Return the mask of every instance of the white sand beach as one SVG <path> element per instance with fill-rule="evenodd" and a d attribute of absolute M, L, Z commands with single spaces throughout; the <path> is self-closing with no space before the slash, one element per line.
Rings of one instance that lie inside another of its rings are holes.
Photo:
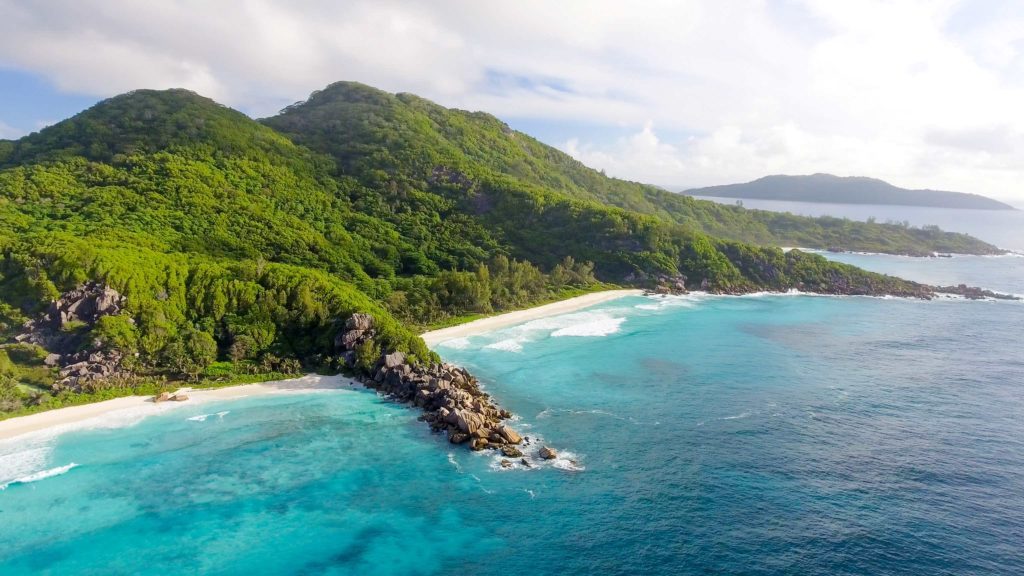
<path fill-rule="evenodd" d="M 643 290 L 635 289 L 624 289 L 590 293 L 576 297 L 532 308 L 497 315 L 450 327 L 424 333 L 420 335 L 429 347 L 451 339 L 471 336 L 545 317 L 573 312 L 590 306 L 628 296 L 634 296 L 643 294 Z"/>
<path fill-rule="evenodd" d="M 362 388 L 362 384 L 342 376 L 321 376 L 312 374 L 300 378 L 210 389 L 183 389 L 189 396 L 189 401 L 154 403 L 151 396 L 132 396 L 47 411 L 0 421 L 0 441 L 23 435 L 46 430 L 58 433 L 72 429 L 90 427 L 91 423 L 118 413 L 140 418 L 176 408 L 205 402 L 268 394 L 305 392 L 319 389 Z M 528 309 L 506 313 L 481 319 L 464 324 L 425 333 L 421 335 L 429 347 L 450 339 L 470 336 L 545 317 L 573 312 L 597 304 L 624 297 L 643 294 L 642 290 L 629 289 L 596 292 Z"/>
<path fill-rule="evenodd" d="M 0 441 L 35 432 L 51 429 L 57 432 L 80 427 L 88 428 L 91 420 L 98 420 L 118 412 L 122 412 L 138 418 L 158 414 L 177 407 L 193 405 L 206 402 L 270 394 L 306 392 L 317 390 L 339 389 L 344 388 L 361 389 L 364 385 L 343 376 L 323 376 L 310 374 L 299 378 L 210 389 L 181 389 L 189 395 L 188 401 L 154 403 L 151 396 L 131 396 L 93 403 L 57 409 L 0 421 Z"/>

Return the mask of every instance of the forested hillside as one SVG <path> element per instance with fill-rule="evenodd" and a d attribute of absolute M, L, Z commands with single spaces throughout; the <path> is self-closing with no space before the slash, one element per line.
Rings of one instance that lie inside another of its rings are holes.
<path fill-rule="evenodd" d="M 401 177 L 397 181 L 415 184 L 421 189 L 428 188 L 437 167 L 451 168 L 477 178 L 492 174 L 510 177 L 519 185 L 531 185 L 575 199 L 592 201 L 656 217 L 720 238 L 767 246 L 784 246 L 921 255 L 943 252 L 994 254 L 1001 250 L 968 235 L 892 224 L 866 223 L 837 218 L 813 218 L 723 205 L 669 192 L 657 187 L 607 177 L 562 152 L 513 129 L 489 114 L 448 109 L 411 94 L 392 95 L 357 83 L 340 82 L 314 94 L 308 99 L 263 122 L 291 136 L 295 141 L 335 157 L 342 171 L 365 179 Z"/>
<path fill-rule="evenodd" d="M 487 116 L 446 110 L 412 95 L 394 96 L 357 84 L 336 84 L 261 124 L 201 96 L 181 90 L 132 92 L 103 102 L 77 116 L 14 142 L 0 142 L 0 332 L 9 343 L 0 353 L 0 411 L 80 400 L 79 393 L 110 394 L 177 379 L 226 378 L 303 369 L 366 369 L 381 353 L 399 349 L 420 362 L 434 357 L 415 334 L 421 327 L 457 316 L 519 307 L 610 283 L 664 289 L 702 289 L 725 292 L 797 288 L 825 293 L 927 295 L 929 288 L 833 263 L 814 255 L 743 244 L 706 235 L 704 229 L 740 230 L 761 216 L 677 197 L 648 187 L 607 179 Z M 373 314 L 373 336 L 356 350 L 339 341 L 345 323 L 356 311 Z M 102 367 L 102 378 L 68 376 L 71 363 Z M 880 227 L 851 227 L 852 232 L 872 231 L 897 244 L 904 240 Z M 670 209 L 675 201 L 700 208 L 687 217 Z M 822 223 L 799 218 L 806 234 Z"/>

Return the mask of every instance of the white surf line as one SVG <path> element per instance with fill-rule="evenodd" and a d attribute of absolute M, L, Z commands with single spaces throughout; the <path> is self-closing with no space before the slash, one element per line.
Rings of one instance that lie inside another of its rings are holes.
<path fill-rule="evenodd" d="M 0 442 L 28 434 L 39 433 L 57 434 L 81 428 L 101 427 L 124 422 L 128 425 L 144 417 L 206 402 L 272 394 L 312 392 L 322 390 L 363 388 L 362 384 L 341 376 L 323 376 L 311 374 L 299 378 L 209 389 L 196 389 L 187 391 L 190 398 L 187 402 L 171 402 L 153 403 L 150 396 L 132 396 L 51 410 L 0 421 Z"/>
<path fill-rule="evenodd" d="M 590 306 L 629 296 L 636 296 L 644 294 L 644 290 L 634 289 L 623 289 L 591 293 L 568 299 L 528 309 L 510 312 L 473 321 L 468 323 L 424 333 L 421 336 L 428 346 L 433 346 L 442 342 L 481 334 L 533 320 L 577 311 Z"/>

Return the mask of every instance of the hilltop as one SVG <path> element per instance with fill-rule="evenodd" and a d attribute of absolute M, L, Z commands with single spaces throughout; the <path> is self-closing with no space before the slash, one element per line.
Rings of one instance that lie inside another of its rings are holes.
<path fill-rule="evenodd" d="M 976 194 L 930 190 L 915 190 L 900 188 L 878 179 L 863 177 L 841 177 L 821 173 L 803 176 L 772 175 L 746 183 L 716 186 L 686 190 L 688 195 L 747 199 L 856 204 L 895 205 L 964 209 L 999 210 L 1015 210 L 1013 206 Z"/>
<path fill-rule="evenodd" d="M 435 177 L 431 171 L 437 166 L 467 174 L 496 175 L 564 198 L 601 204 L 645 215 L 719 238 L 764 246 L 798 246 L 821 249 L 840 247 L 845 250 L 917 255 L 947 252 L 970 254 L 1000 254 L 1000 249 L 967 235 L 888 224 L 864 223 L 831 217 L 811 218 L 718 204 L 644 184 L 609 177 L 580 163 L 570 156 L 506 125 L 490 114 L 448 109 L 412 94 L 390 94 L 358 83 L 339 82 L 313 94 L 310 98 L 263 122 L 311 149 L 333 156 L 345 173 L 365 177 L 369 169 L 401 174 L 403 179 L 414 178 L 418 189 L 427 189 Z"/>

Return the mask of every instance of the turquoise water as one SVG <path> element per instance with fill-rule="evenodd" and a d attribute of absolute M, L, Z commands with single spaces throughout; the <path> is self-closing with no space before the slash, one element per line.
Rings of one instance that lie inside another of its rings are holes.
<path fill-rule="evenodd" d="M 138 422 L 0 445 L 0 484 L 22 477 L 0 493 L 0 574 L 617 574 L 1012 574 L 1024 571 L 1024 353 L 1021 349 L 1024 303 L 781 296 L 697 297 L 634 297 L 440 346 L 442 356 L 470 367 L 502 404 L 517 414 L 519 430 L 562 451 L 562 459 L 527 469 L 501 470 L 494 457 L 452 448 L 415 419 L 417 412 L 350 389 L 181 406 Z M 1024 270 L 1011 267 L 1004 286 L 990 286 L 1024 294 Z M 928 260 L 941 275 L 982 260 Z M 893 265 L 888 260 L 860 255 L 876 268 Z M 46 470 L 54 475 L 32 480 L 32 473 Z"/>

